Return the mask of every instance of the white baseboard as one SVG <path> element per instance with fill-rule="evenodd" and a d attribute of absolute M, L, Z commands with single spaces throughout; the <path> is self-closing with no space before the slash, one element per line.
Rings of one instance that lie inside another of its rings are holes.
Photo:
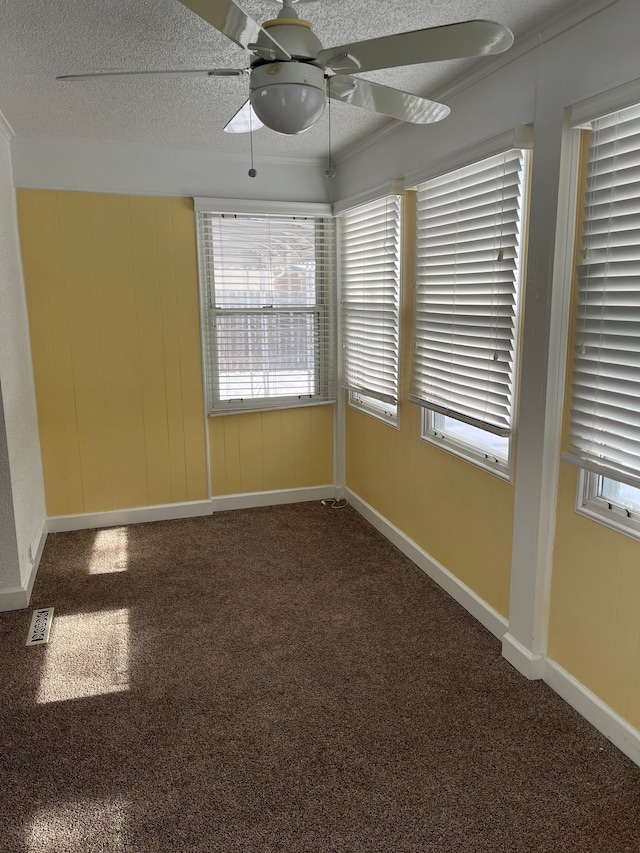
<path fill-rule="evenodd" d="M 260 507 L 325 499 L 336 497 L 336 488 L 332 485 L 246 493 L 218 496 L 211 498 L 212 511 L 219 511 Z"/>
<path fill-rule="evenodd" d="M 316 500 L 335 497 L 337 489 L 332 485 L 314 487 L 234 494 L 215 497 L 206 500 L 132 508 L 94 513 L 49 517 L 47 521 L 48 532 L 64 532 L 76 530 L 120 526 L 139 523 L 205 516 L 217 511 L 265 506 Z"/>
<path fill-rule="evenodd" d="M 610 741 L 637 765 L 640 766 L 640 732 L 625 720 L 553 660 L 546 658 L 544 664 L 544 680 L 555 692 L 584 717 Z"/>
<path fill-rule="evenodd" d="M 332 485 L 314 487 L 247 493 L 217 497 L 205 500 L 73 515 L 49 517 L 46 521 L 28 578 L 23 586 L 0 590 L 0 612 L 27 607 L 46 540 L 47 533 L 67 532 L 77 530 L 122 526 L 132 524 L 210 515 L 215 511 L 266 506 L 323 499 L 336 497 L 336 488 Z"/>
<path fill-rule="evenodd" d="M 510 664 L 529 680 L 536 680 L 544 678 L 544 667 L 545 659 L 539 655 L 534 655 L 520 643 L 510 633 L 505 633 L 502 639 L 502 655 Z"/>
<path fill-rule="evenodd" d="M 48 526 L 46 522 L 43 526 L 35 553 L 32 558 L 32 562 L 22 586 L 0 590 L 0 612 L 21 609 L 28 607 L 33 587 L 42 555 L 46 541 L 48 530 Z"/>
<path fill-rule="evenodd" d="M 347 488 L 344 493 L 348 501 L 358 512 L 388 539 L 486 628 L 497 637 L 501 639 L 508 628 L 507 620 L 406 535 L 371 506 Z"/>
<path fill-rule="evenodd" d="M 50 517 L 47 522 L 49 532 L 64 532 L 76 530 L 109 527 L 156 521 L 202 516 L 211 514 L 212 510 L 211 501 L 207 500 L 151 506 L 74 515 Z"/>

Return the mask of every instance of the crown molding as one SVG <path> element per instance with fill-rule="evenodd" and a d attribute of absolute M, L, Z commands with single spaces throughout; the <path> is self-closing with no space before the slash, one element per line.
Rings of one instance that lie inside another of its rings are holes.
<path fill-rule="evenodd" d="M 577 128 L 590 125 L 591 121 L 598 117 L 607 115 L 640 101 L 640 78 L 607 90 L 605 90 L 572 105 L 570 122 L 572 127 Z"/>

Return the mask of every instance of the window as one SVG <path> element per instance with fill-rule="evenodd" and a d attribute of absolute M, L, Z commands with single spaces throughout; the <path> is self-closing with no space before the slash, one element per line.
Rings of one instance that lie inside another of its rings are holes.
<path fill-rule="evenodd" d="M 580 261 L 577 266 L 578 305 L 573 332 L 573 350 L 570 424 L 563 458 L 584 470 L 578 500 L 578 509 L 638 536 L 638 517 L 640 513 L 640 188 L 638 182 L 640 171 L 640 106 L 635 106 L 593 121 L 588 136 L 588 161 L 584 209 Z"/>
<path fill-rule="evenodd" d="M 203 290 L 203 312 L 208 410 L 210 414 L 309 405 L 332 401 L 334 368 L 332 355 L 335 347 L 332 319 L 333 261 L 334 247 L 332 219 L 323 217 L 216 213 L 197 211 L 201 285 Z"/>
<path fill-rule="evenodd" d="M 397 423 L 399 331 L 401 196 L 391 195 L 360 206 L 342 214 L 340 222 L 340 242 L 343 373 L 343 384 L 349 389 L 351 405 L 391 423 Z"/>
<path fill-rule="evenodd" d="M 640 538 L 640 488 L 636 488 L 612 479 L 582 469 L 579 480 L 577 510 L 581 514 L 612 527 L 626 534 Z"/>
<path fill-rule="evenodd" d="M 510 439 L 505 436 L 500 436 L 448 416 L 423 408 L 422 437 L 426 439 L 433 435 L 432 443 L 437 443 L 473 463 L 481 462 L 486 468 L 499 470 L 502 466 L 508 466 Z"/>
<path fill-rule="evenodd" d="M 530 152 L 514 149 L 427 181 L 418 187 L 416 308 L 411 400 L 424 408 L 422 438 L 500 476 L 509 478 L 514 415 L 515 379 L 522 267 L 522 248 Z"/>

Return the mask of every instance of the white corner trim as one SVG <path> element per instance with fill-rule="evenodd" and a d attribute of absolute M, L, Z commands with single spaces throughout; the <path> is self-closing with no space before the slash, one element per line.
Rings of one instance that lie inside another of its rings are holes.
<path fill-rule="evenodd" d="M 48 535 L 48 524 L 47 520 L 44 520 L 37 547 L 33 559 L 25 587 L 27 595 L 27 604 L 30 599 L 33 587 Z"/>
<path fill-rule="evenodd" d="M 15 137 L 15 133 L 12 127 L 2 112 L 0 110 L 0 132 L 9 142 Z"/>
<path fill-rule="evenodd" d="M 439 563 L 404 533 L 351 490 L 347 488 L 344 493 L 348 501 L 360 514 L 397 547 L 423 571 L 487 629 L 501 640 L 508 627 L 507 620 L 448 570 Z"/>
<path fill-rule="evenodd" d="M 640 732 L 630 724 L 552 659 L 546 658 L 544 670 L 544 681 L 563 699 L 585 718 L 610 741 L 637 765 L 640 766 Z"/>
<path fill-rule="evenodd" d="M 25 587 L 14 587 L 0 590 L 0 612 L 22 609 L 27 608 L 29 601 L 29 593 Z M 32 574 L 35 578 L 35 573 Z"/>
<path fill-rule="evenodd" d="M 45 522 L 41 531 L 38 543 L 28 575 L 24 584 L 19 587 L 8 588 L 0 591 L 0 612 L 26 608 L 29 604 L 30 598 L 47 537 L 48 529 L 47 523 Z"/>
<path fill-rule="evenodd" d="M 544 677 L 544 664 L 545 660 L 542 656 L 533 654 L 527 649 L 510 634 L 506 632 L 502 638 L 502 655 L 513 667 L 525 677 L 530 680 L 537 680 Z"/>
<path fill-rule="evenodd" d="M 336 497 L 336 489 L 334 485 L 325 485 L 312 487 L 233 494 L 213 497 L 210 502 L 213 512 L 239 509 L 252 508 L 327 499 Z"/>
<path fill-rule="evenodd" d="M 47 523 L 49 532 L 63 532 L 77 530 L 118 526 L 148 522 L 202 516 L 211 514 L 212 509 L 210 500 L 196 501 L 125 509 L 93 513 L 63 516 L 50 517 Z"/>

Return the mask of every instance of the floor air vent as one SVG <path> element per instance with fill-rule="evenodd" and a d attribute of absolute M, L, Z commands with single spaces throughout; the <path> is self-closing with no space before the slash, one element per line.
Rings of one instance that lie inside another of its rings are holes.
<path fill-rule="evenodd" d="M 54 607 L 36 609 L 33 613 L 26 645 L 41 645 L 48 642 L 51 625 L 53 617 Z"/>

